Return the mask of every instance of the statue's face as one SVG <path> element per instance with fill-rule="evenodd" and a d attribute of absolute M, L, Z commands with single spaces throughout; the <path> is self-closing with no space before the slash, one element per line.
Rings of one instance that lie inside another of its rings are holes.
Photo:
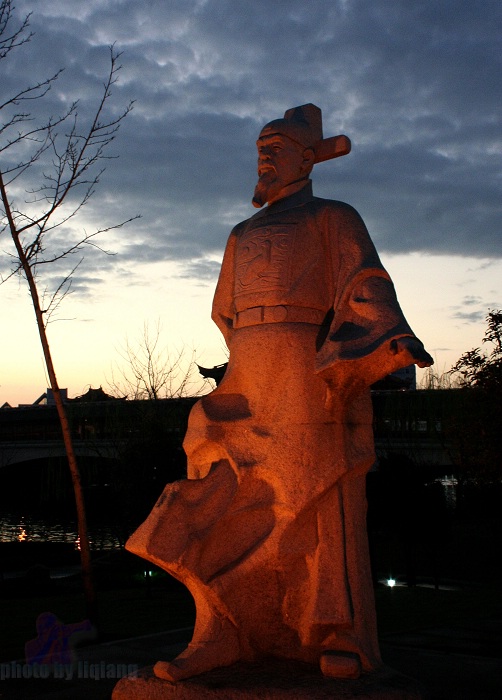
<path fill-rule="evenodd" d="M 313 153 L 311 149 L 307 149 L 286 136 L 279 133 L 273 134 L 260 135 L 257 142 L 258 156 L 258 182 L 255 192 L 255 199 L 259 207 L 266 202 L 271 203 L 281 198 L 284 189 L 289 185 L 306 179 L 312 168 L 313 160 Z"/>

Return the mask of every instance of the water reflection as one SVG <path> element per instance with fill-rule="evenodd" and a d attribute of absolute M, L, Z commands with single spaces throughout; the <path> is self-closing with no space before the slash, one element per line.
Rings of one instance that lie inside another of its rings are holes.
<path fill-rule="evenodd" d="M 457 488 L 458 482 L 456 478 L 452 475 L 450 476 L 444 476 L 437 480 L 441 485 L 443 489 L 447 510 L 454 511 L 456 507 L 457 501 Z"/>
<path fill-rule="evenodd" d="M 21 511 L 12 511 L 0 515 L 0 543 L 7 542 L 40 542 L 71 543 L 77 551 L 81 548 L 76 519 L 65 515 L 50 513 L 27 514 Z M 116 522 L 112 522 L 111 516 L 107 522 L 106 513 L 102 513 L 97 520 L 89 522 L 89 535 L 92 549 L 96 551 L 118 549 L 124 544 L 129 532 L 118 531 Z M 447 508 L 450 512 L 454 512 L 457 504 L 457 480 L 452 476 L 444 476 L 435 481 L 442 486 Z"/>
<path fill-rule="evenodd" d="M 76 549 L 80 549 L 77 524 L 74 519 L 62 517 L 55 518 L 48 515 L 31 515 L 14 512 L 0 514 L 0 543 L 9 542 L 38 542 L 73 543 Z M 112 524 L 100 522 L 89 527 L 89 535 L 92 549 L 99 550 L 116 549 L 120 547 L 120 542 Z"/>

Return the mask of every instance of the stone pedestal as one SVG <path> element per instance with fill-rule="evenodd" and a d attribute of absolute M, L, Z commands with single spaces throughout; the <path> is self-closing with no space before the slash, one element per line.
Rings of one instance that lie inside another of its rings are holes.
<path fill-rule="evenodd" d="M 257 700 L 325 700 L 330 699 L 353 700 L 425 700 L 426 696 L 415 681 L 386 667 L 370 674 L 363 674 L 358 680 L 325 679 L 316 668 L 302 663 L 272 660 L 259 663 L 239 663 L 229 667 L 217 669 L 175 684 L 158 679 L 153 673 L 152 667 L 141 669 L 136 678 L 123 678 L 115 688 L 111 700 Z"/>

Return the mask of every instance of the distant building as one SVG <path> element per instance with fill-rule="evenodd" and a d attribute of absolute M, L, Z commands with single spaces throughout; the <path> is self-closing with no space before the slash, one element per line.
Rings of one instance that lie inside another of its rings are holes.
<path fill-rule="evenodd" d="M 416 378 L 416 366 L 414 364 L 400 369 L 375 383 L 371 388 L 378 391 L 387 390 L 413 391 L 417 389 Z"/>
<path fill-rule="evenodd" d="M 125 401 L 127 397 L 122 397 L 118 398 L 107 394 L 100 386 L 98 389 L 89 388 L 86 393 L 71 400 L 71 401 L 87 403 L 93 402 L 114 401 Z"/>
<path fill-rule="evenodd" d="M 56 406 L 55 402 L 53 390 L 51 388 L 47 388 L 45 392 L 36 399 L 33 403 L 29 404 L 19 404 L 19 407 L 22 408 L 36 406 Z M 64 403 L 68 403 L 68 390 L 68 388 L 60 389 L 60 392 Z"/>
<path fill-rule="evenodd" d="M 224 363 L 211 368 L 207 368 L 197 365 L 201 376 L 207 379 L 213 379 L 218 386 L 221 381 L 225 373 L 228 363 Z"/>

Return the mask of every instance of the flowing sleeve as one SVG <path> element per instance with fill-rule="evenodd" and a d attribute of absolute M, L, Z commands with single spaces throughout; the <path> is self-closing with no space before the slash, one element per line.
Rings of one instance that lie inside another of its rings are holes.
<path fill-rule="evenodd" d="M 394 353 L 391 346 L 393 340 L 406 336 L 415 337 L 400 308 L 391 278 L 383 267 L 365 226 L 359 214 L 349 205 L 345 205 L 326 218 L 324 224 L 327 230 L 330 261 L 333 270 L 334 286 L 334 297 L 331 322 L 324 340 L 318 350 L 316 360 L 316 371 L 330 384 L 354 384 L 367 387 L 391 372 L 413 363 L 413 359 L 408 352 Z"/>

